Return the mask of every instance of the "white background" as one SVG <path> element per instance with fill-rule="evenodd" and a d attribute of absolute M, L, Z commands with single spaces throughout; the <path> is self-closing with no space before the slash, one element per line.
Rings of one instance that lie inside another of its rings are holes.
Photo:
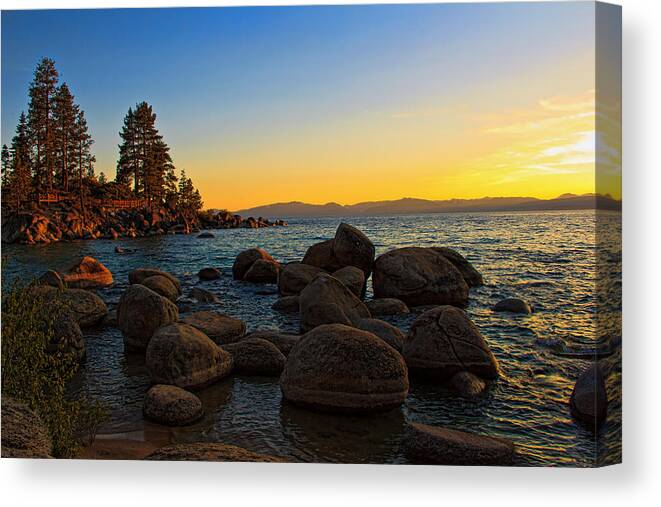
<path fill-rule="evenodd" d="M 661 86 L 661 3 L 657 0 L 623 0 L 624 54 L 624 332 L 625 342 L 624 367 L 624 465 L 599 470 L 474 468 L 401 466 L 224 464 L 216 463 L 173 463 L 0 460 L 0 500 L 6 505 L 83 505 L 87 506 L 160 505 L 278 505 L 351 506 L 356 504 L 465 506 L 476 505 L 500 506 L 619 505 L 657 505 L 661 496 L 660 446 L 661 420 L 659 381 L 661 350 L 659 280 L 660 245 L 659 226 L 661 131 L 658 127 Z M 2 9 L 21 8 L 214 5 L 227 4 L 275 4 L 279 2 L 179 0 L 60 1 L 0 0 Z M 315 2 L 297 0 L 299 4 Z M 327 1 L 322 3 L 352 3 Z"/>

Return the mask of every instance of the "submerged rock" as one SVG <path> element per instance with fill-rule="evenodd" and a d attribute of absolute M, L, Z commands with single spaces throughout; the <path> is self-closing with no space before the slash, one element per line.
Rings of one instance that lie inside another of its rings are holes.
<path fill-rule="evenodd" d="M 439 381 L 447 380 L 460 371 L 466 371 L 485 379 L 496 379 L 499 374 L 498 364 L 480 331 L 468 317 L 464 311 L 453 306 L 445 305 L 428 310 L 417 318 L 411 326 L 403 351 L 406 362 L 412 374 L 418 374 Z"/>
<path fill-rule="evenodd" d="M 214 238 L 215 236 L 213 233 L 206 231 L 201 233 L 196 237 L 202 239 L 207 239 Z"/>
<path fill-rule="evenodd" d="M 220 443 L 201 442 L 197 443 L 192 443 L 168 445 L 157 450 L 152 453 L 145 458 L 146 460 L 165 461 L 194 461 L 217 462 L 262 462 L 277 463 L 288 462 L 285 458 L 261 454 L 256 453 L 237 446 Z"/>
<path fill-rule="evenodd" d="M 485 391 L 486 387 L 485 381 L 469 372 L 465 371 L 462 371 L 455 374 L 450 380 L 450 386 L 461 396 L 467 398 L 473 398 L 479 396 Z"/>
<path fill-rule="evenodd" d="M 374 264 L 373 285 L 375 298 L 396 298 L 401 300 L 409 306 L 433 305 L 446 305 L 465 306 L 468 301 L 468 295 L 469 289 L 461 273 L 444 256 L 429 248 L 408 247 L 390 251 L 378 257 Z"/>
<path fill-rule="evenodd" d="M 193 287 L 190 292 L 190 296 L 196 300 L 201 303 L 219 303 L 220 301 L 218 297 L 210 291 L 197 287 Z"/>
<path fill-rule="evenodd" d="M 398 328 L 384 321 L 372 318 L 366 318 L 358 321 L 355 326 L 359 329 L 370 332 L 379 338 L 399 352 L 401 352 L 406 339 L 404 333 Z"/>
<path fill-rule="evenodd" d="M 234 372 L 238 374 L 248 375 L 271 376 L 279 376 L 283 370 L 286 360 L 282 352 L 271 342 L 261 338 L 254 337 L 244 338 L 238 342 L 222 346 L 225 351 L 229 352 L 233 359 L 234 368 Z"/>
<path fill-rule="evenodd" d="M 290 352 L 280 382 L 285 399 L 304 407 L 333 412 L 367 412 L 389 410 L 402 404 L 407 396 L 409 386 L 407 368 L 400 354 L 371 333 L 340 324 L 331 324 L 317 327 L 302 337 Z"/>
<path fill-rule="evenodd" d="M 71 288 L 90 289 L 109 286 L 113 284 L 113 278 L 112 274 L 102 263 L 90 256 L 85 256 L 70 268 L 62 277 L 67 287 Z"/>
<path fill-rule="evenodd" d="M 416 423 L 407 423 L 403 444 L 407 457 L 416 463 L 477 466 L 509 465 L 513 463 L 515 451 L 514 444 L 510 441 L 504 439 L 470 433 L 447 428 L 432 426 Z"/>
<path fill-rule="evenodd" d="M 211 267 L 207 267 L 201 269 L 198 273 L 199 279 L 203 281 L 210 281 L 215 280 L 221 278 L 222 273 L 219 269 Z"/>
<path fill-rule="evenodd" d="M 201 331 L 218 345 L 223 345 L 238 341 L 245 335 L 246 327 L 245 323 L 241 320 L 213 311 L 200 311 L 187 316 L 183 320 L 183 322 Z"/>
<path fill-rule="evenodd" d="M 52 458 L 52 442 L 47 430 L 40 417 L 25 404 L 3 393 L 1 404 L 1 414 L 2 418 L 1 431 L 1 448 L 2 458 Z"/>
<path fill-rule="evenodd" d="M 365 303 L 373 317 L 384 316 L 406 314 L 410 313 L 408 306 L 401 300 L 394 298 L 379 298 L 364 302 Z"/>
<path fill-rule="evenodd" d="M 117 324 L 123 335 L 125 346 L 132 350 L 142 350 L 146 349 L 155 331 L 162 326 L 178 321 L 178 310 L 176 304 L 143 285 L 135 284 L 129 286 L 121 296 L 117 309 Z"/>
<path fill-rule="evenodd" d="M 579 377 L 574 387 L 569 403 L 572 416 L 588 429 L 594 432 L 598 430 L 606 419 L 608 404 L 605 382 L 602 372 L 598 364 L 596 363 L 587 368 Z"/>
<path fill-rule="evenodd" d="M 159 328 L 149 342 L 146 354 L 146 364 L 152 383 L 173 385 L 186 389 L 198 389 L 209 385 L 228 375 L 232 368 L 232 359 L 230 355 L 219 347 L 208 337 L 204 333 L 189 325 L 180 323 L 176 323 Z"/>
<path fill-rule="evenodd" d="M 500 301 L 495 305 L 493 306 L 492 310 L 496 312 L 508 312 L 526 314 L 532 314 L 532 309 L 529 304 L 525 301 L 521 299 L 517 298 L 507 298 Z"/>
<path fill-rule="evenodd" d="M 336 323 L 348 325 L 356 325 L 360 319 L 372 317 L 366 307 L 346 286 L 328 274 L 320 274 L 300 293 L 300 325 L 303 332 L 309 331 L 319 325 Z"/>
<path fill-rule="evenodd" d="M 143 405 L 143 413 L 146 418 L 161 424 L 172 426 L 182 426 L 192 424 L 201 418 L 204 412 L 200 399 L 193 394 L 181 388 L 171 385 L 158 384 L 151 387 L 146 394 Z"/>

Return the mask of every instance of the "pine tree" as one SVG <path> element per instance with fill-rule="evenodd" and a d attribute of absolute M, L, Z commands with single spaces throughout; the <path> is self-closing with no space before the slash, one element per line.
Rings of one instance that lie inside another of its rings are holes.
<path fill-rule="evenodd" d="M 98 180 L 99 184 L 104 185 L 107 183 L 107 179 L 104 172 L 100 172 L 98 178 Z"/>
<path fill-rule="evenodd" d="M 11 155 L 9 149 L 5 143 L 2 147 L 1 156 L 1 181 L 3 196 L 8 188 L 9 177 L 11 176 Z"/>
<path fill-rule="evenodd" d="M 70 177 L 74 170 L 77 150 L 76 142 L 77 120 L 79 113 L 79 108 L 74 102 L 74 98 L 65 82 L 57 88 L 54 98 L 53 113 L 54 149 L 54 157 L 56 161 L 56 180 L 58 184 L 65 192 L 69 192 L 70 181 Z"/>
<path fill-rule="evenodd" d="M 34 77 L 29 90 L 30 99 L 28 113 L 28 122 L 30 129 L 30 137 L 36 149 L 36 154 L 34 160 L 34 170 L 35 180 L 38 188 L 46 186 L 50 191 L 53 187 L 53 175 L 54 161 L 53 157 L 54 145 L 52 126 L 52 111 L 58 76 L 54 61 L 48 58 L 43 58 L 34 71 Z"/>
<path fill-rule="evenodd" d="M 75 142 L 76 164 L 77 179 L 78 181 L 77 189 L 79 194 L 81 209 L 85 212 L 85 196 L 87 192 L 84 183 L 84 177 L 91 171 L 93 174 L 93 164 L 96 160 L 90 151 L 91 147 L 94 142 L 89 133 L 85 116 L 83 111 L 78 111 L 75 124 L 74 138 Z"/>
<path fill-rule="evenodd" d="M 179 210 L 188 218 L 193 218 L 197 213 L 203 207 L 203 203 L 199 191 L 195 188 L 191 179 L 186 177 L 185 171 L 182 169 L 179 181 L 179 186 L 177 204 Z"/>
<path fill-rule="evenodd" d="M 9 201 L 13 202 L 17 210 L 20 209 L 23 202 L 27 201 L 32 187 L 31 171 L 29 154 L 30 148 L 29 130 L 25 113 L 21 113 L 15 134 L 12 140 L 11 149 L 6 151 L 4 146 L 2 151 L 3 173 L 3 181 L 2 189 Z"/>

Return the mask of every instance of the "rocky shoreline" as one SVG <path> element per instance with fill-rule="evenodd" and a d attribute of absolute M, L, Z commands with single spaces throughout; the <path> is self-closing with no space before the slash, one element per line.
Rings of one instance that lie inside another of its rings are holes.
<path fill-rule="evenodd" d="M 9 244 L 13 243 L 26 244 L 48 244 L 54 242 L 99 239 L 138 238 L 169 234 L 185 234 L 196 233 L 203 229 L 211 229 L 258 228 L 276 226 L 288 226 L 284 220 L 270 221 L 262 217 L 249 217 L 245 218 L 227 211 L 201 212 L 192 218 L 176 210 L 165 206 L 149 208 L 115 210 L 95 207 L 83 213 L 79 207 L 66 203 L 58 203 L 43 209 L 37 208 L 31 211 L 13 212 L 2 210 L 2 242 Z"/>
<path fill-rule="evenodd" d="M 180 280 L 163 269 L 141 268 L 129 272 L 129 283 L 116 308 L 110 310 L 93 290 L 113 284 L 112 273 L 99 262 L 87 256 L 65 273 L 47 272 L 38 291 L 71 307 L 71 327 L 80 331 L 97 324 L 115 326 L 121 331 L 125 349 L 142 353 L 152 386 L 145 394 L 143 409 L 145 419 L 166 427 L 186 426 L 202 417 L 203 407 L 196 392 L 232 375 L 254 375 L 278 379 L 284 401 L 313 412 L 344 414 L 369 414 L 397 409 L 407 400 L 411 382 L 419 380 L 446 388 L 461 398 L 474 399 L 486 395 L 503 373 L 485 337 L 463 309 L 470 298 L 470 289 L 484 283 L 479 271 L 459 253 L 447 248 L 402 247 L 376 257 L 373 243 L 359 229 L 342 223 L 333 238 L 311 246 L 301 261 L 282 265 L 263 249 L 255 248 L 237 253 L 231 275 L 236 282 L 275 285 L 280 296 L 273 310 L 298 314 L 300 329 L 298 335 L 260 329 L 246 334 L 247 324 L 240 319 L 214 311 L 181 310 L 177 304 L 183 295 Z M 403 447 L 410 462 L 467 465 L 511 465 L 516 459 L 516 442 L 449 428 L 428 426 L 407 421 Z M 597 433 L 606 416 L 609 403 L 603 387 L 605 374 L 596 364 L 580 377 L 566 411 L 589 430 Z M 222 444 L 195 443 L 175 445 L 155 452 L 153 459 L 286 461 L 289 457 L 265 456 Z M 378 317 L 408 313 L 414 308 L 415 318 L 408 333 Z M 524 301 L 503 300 L 491 310 L 528 314 L 534 309 Z M 197 301 L 213 301 L 224 296 L 196 286 L 188 296 Z M 218 269 L 200 266 L 200 282 L 224 276 Z M 371 276 L 374 298 L 365 300 L 366 286 Z M 590 396 L 596 387 L 605 396 Z"/>

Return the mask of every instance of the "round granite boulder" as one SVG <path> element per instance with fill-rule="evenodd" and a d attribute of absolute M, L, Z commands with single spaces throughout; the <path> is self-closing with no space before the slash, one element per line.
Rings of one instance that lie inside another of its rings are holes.
<path fill-rule="evenodd" d="M 234 372 L 238 374 L 264 376 L 279 376 L 284 368 L 286 359 L 282 352 L 272 342 L 260 338 L 252 337 L 245 338 L 238 342 L 222 346 L 225 351 L 229 352 L 233 359 L 234 368 Z"/>
<path fill-rule="evenodd" d="M 462 309 L 446 305 L 433 308 L 420 315 L 412 324 L 402 351 L 407 364 L 412 374 L 418 374 L 435 380 L 446 381 L 460 371 L 466 371 L 485 379 L 498 378 L 499 372 L 497 361 L 479 330 Z"/>
<path fill-rule="evenodd" d="M 193 287 L 190 291 L 189 296 L 194 299 L 201 303 L 220 303 L 219 299 L 216 295 L 209 291 L 198 287 Z"/>
<path fill-rule="evenodd" d="M 148 277 L 144 279 L 142 285 L 175 303 L 179 296 L 179 290 L 171 280 L 170 278 L 160 275 L 153 275 L 155 276 Z"/>
<path fill-rule="evenodd" d="M 334 257 L 333 248 L 334 239 L 333 241 L 332 239 L 314 244 L 308 248 L 302 260 L 303 264 L 314 266 L 322 269 L 328 272 L 333 272 L 343 267 Z"/>
<path fill-rule="evenodd" d="M 276 278 L 271 281 L 275 282 L 277 278 L 277 271 L 279 271 L 279 265 L 263 248 L 253 248 L 244 251 L 237 255 L 232 268 L 233 278 L 236 280 L 245 280 L 246 275 L 256 262 L 260 260 L 265 262 L 260 264 L 254 274 L 256 276 L 260 271 L 264 271 L 270 269 L 276 269 Z M 269 263 L 273 266 L 269 269 L 264 263 Z"/>
<path fill-rule="evenodd" d="M 245 335 L 246 329 L 246 325 L 242 320 L 235 318 L 213 311 L 201 311 L 190 314 L 183 319 L 183 322 L 201 331 L 217 344 L 222 345 L 239 341 Z"/>
<path fill-rule="evenodd" d="M 442 255 L 429 248 L 409 247 L 392 250 L 378 257 L 375 261 L 373 279 L 374 298 L 396 298 L 401 300 L 409 306 L 436 305 L 449 305 L 464 306 L 468 303 L 469 288 L 462 275 L 451 262 Z"/>
<path fill-rule="evenodd" d="M 395 315 L 406 314 L 410 313 L 408 306 L 401 300 L 394 298 L 379 298 L 365 302 L 366 305 L 373 317 Z"/>
<path fill-rule="evenodd" d="M 347 266 L 332 273 L 332 276 L 337 279 L 342 283 L 355 295 L 360 298 L 363 294 L 363 290 L 365 286 L 365 275 L 363 271 L 354 266 Z"/>
<path fill-rule="evenodd" d="M 44 304 L 48 305 L 52 305 L 64 311 L 68 311 L 82 329 L 94 326 L 102 322 L 108 313 L 108 309 L 104 301 L 96 294 L 90 290 L 80 289 L 66 289 L 62 290 L 48 285 L 34 286 L 35 296 L 43 298 Z"/>
<path fill-rule="evenodd" d="M 302 337 L 299 335 L 285 333 L 275 330 L 257 330 L 246 335 L 241 341 L 256 338 L 265 340 L 275 345 L 284 356 L 288 356 L 291 349 L 298 341 Z"/>
<path fill-rule="evenodd" d="M 122 293 L 117 309 L 117 324 L 123 335 L 125 346 L 131 350 L 142 350 L 146 349 L 151 337 L 158 328 L 178 321 L 178 308 L 173 302 L 141 284 L 135 284 L 130 286 Z"/>
<path fill-rule="evenodd" d="M 159 384 L 151 387 L 146 394 L 143 405 L 143 413 L 146 418 L 161 424 L 172 426 L 182 426 L 191 424 L 200 419 L 203 415 L 203 409 L 202 404 L 199 398 L 193 394 L 177 386 Z"/>
<path fill-rule="evenodd" d="M 456 267 L 462 275 L 469 287 L 475 287 L 482 286 L 484 283 L 482 275 L 479 272 L 468 260 L 457 251 L 447 247 L 432 247 L 431 249 L 442 255 Z"/>
<path fill-rule="evenodd" d="M 90 256 L 85 256 L 74 264 L 67 272 L 62 275 L 63 280 L 66 286 L 70 288 L 89 289 L 110 286 L 113 282 L 113 278 L 112 274 L 102 263 Z"/>
<path fill-rule="evenodd" d="M 177 289 L 179 295 L 181 295 L 181 288 L 179 280 L 171 274 L 157 269 L 151 268 L 137 268 L 137 269 L 130 271 L 128 276 L 130 284 L 142 284 L 145 279 L 155 275 L 159 275 L 167 277 L 174 285 Z"/>
<path fill-rule="evenodd" d="M 355 327 L 362 330 L 370 332 L 379 338 L 399 352 L 401 352 L 406 339 L 404 333 L 398 328 L 387 322 L 378 319 L 370 318 L 365 318 L 360 320 L 356 323 Z"/>
<path fill-rule="evenodd" d="M 375 255 L 375 248 L 373 244 L 365 234 L 357 228 L 345 223 L 341 223 L 338 227 L 333 242 L 333 254 L 340 266 L 354 266 L 362 270 L 365 275 L 365 279 L 369 278 L 371 273 Z"/>
<path fill-rule="evenodd" d="M 286 296 L 292 296 L 297 295 L 318 275 L 326 272 L 321 268 L 298 262 L 293 262 L 284 266 L 280 272 L 278 282 L 278 289 L 281 295 Z"/>
<path fill-rule="evenodd" d="M 198 273 L 198 278 L 203 281 L 210 281 L 218 279 L 222 276 L 222 272 L 218 269 L 213 267 L 206 267 L 201 269 Z"/>
<path fill-rule="evenodd" d="M 308 331 L 319 325 L 337 323 L 349 325 L 355 325 L 360 319 L 372 317 L 362 301 L 344 285 L 335 278 L 327 274 L 320 274 L 310 282 L 300 294 L 300 327 L 303 332 Z"/>
<path fill-rule="evenodd" d="M 152 383 L 173 385 L 186 389 L 197 389 L 207 386 L 228 375 L 232 368 L 232 359 L 230 355 L 219 347 L 203 333 L 195 328 L 186 324 L 176 323 L 159 328 L 154 334 L 148 345 L 146 355 L 146 364 Z"/>
<path fill-rule="evenodd" d="M 532 310 L 531 306 L 525 301 L 521 299 L 517 298 L 505 298 L 493 306 L 492 310 L 496 312 L 507 312 L 525 314 L 531 314 Z"/>
<path fill-rule="evenodd" d="M 271 308 L 277 311 L 284 313 L 298 313 L 300 309 L 300 305 L 299 296 L 283 296 L 274 302 Z"/>
<path fill-rule="evenodd" d="M 589 367 L 579 376 L 573 390 L 569 403 L 572 416 L 580 422 L 585 427 L 594 432 L 598 430 L 606 419 L 608 403 L 605 382 L 602 372 L 597 363 Z"/>
<path fill-rule="evenodd" d="M 371 333 L 340 324 L 331 324 L 317 327 L 302 337 L 291 350 L 280 380 L 284 398 L 301 406 L 324 411 L 354 413 L 380 411 L 391 409 L 401 405 L 406 398 L 409 386 L 407 368 L 400 354 Z"/>
<path fill-rule="evenodd" d="M 280 266 L 275 260 L 257 259 L 251 266 L 245 274 L 242 280 L 253 283 L 277 283 Z"/>

